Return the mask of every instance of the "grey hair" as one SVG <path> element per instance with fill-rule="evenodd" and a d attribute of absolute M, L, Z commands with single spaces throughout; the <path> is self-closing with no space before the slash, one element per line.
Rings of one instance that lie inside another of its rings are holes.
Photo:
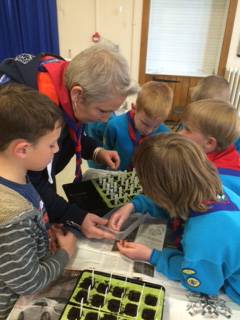
<path fill-rule="evenodd" d="M 80 85 L 84 91 L 85 104 L 89 104 L 93 102 L 100 102 L 114 98 L 117 96 L 127 97 L 128 95 L 135 94 L 138 90 L 138 85 L 130 80 L 129 69 L 127 61 L 119 51 L 117 46 L 107 40 L 98 44 L 92 46 L 86 49 L 73 58 L 65 72 L 64 78 L 66 87 L 70 91 L 74 85 Z"/>

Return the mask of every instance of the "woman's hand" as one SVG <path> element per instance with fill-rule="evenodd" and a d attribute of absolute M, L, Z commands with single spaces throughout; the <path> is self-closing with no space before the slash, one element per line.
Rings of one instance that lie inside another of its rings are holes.
<path fill-rule="evenodd" d="M 122 240 L 117 243 L 118 250 L 119 248 L 120 253 L 134 260 L 138 260 L 149 261 L 150 257 L 151 257 L 152 249 L 146 246 L 139 243 L 132 242 L 128 242 L 124 240 Z"/>
<path fill-rule="evenodd" d="M 82 223 L 80 227 L 81 231 L 87 238 L 92 239 L 106 239 L 113 240 L 115 239 L 115 235 L 100 228 L 100 225 L 105 226 L 107 226 L 108 220 L 100 217 L 92 213 L 88 213 Z"/>
<path fill-rule="evenodd" d="M 118 168 L 120 164 L 120 159 L 119 155 L 117 151 L 109 150 L 108 150 L 101 148 L 97 154 L 96 156 L 96 160 L 97 162 L 105 165 L 111 169 L 114 170 L 118 169 Z"/>

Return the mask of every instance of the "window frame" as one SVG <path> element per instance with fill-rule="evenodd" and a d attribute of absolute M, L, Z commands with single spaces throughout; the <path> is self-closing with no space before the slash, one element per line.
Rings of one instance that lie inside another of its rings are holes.
<path fill-rule="evenodd" d="M 141 37 L 140 61 L 139 66 L 139 79 L 140 85 L 152 79 L 151 76 L 145 73 L 146 65 L 147 50 L 148 32 L 149 21 L 150 9 L 150 4 L 151 0 L 143 0 L 142 22 Z M 229 6 L 227 16 L 225 29 L 224 33 L 223 42 L 220 55 L 217 74 L 224 76 L 227 60 L 231 39 L 236 12 L 238 0 L 229 0 Z M 160 76 L 158 75 L 151 75 L 154 76 Z M 170 77 L 172 76 L 167 76 Z"/>

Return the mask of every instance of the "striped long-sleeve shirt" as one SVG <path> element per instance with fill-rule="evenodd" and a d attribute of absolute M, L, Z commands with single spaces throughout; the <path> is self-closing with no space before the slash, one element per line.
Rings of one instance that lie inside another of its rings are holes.
<path fill-rule="evenodd" d="M 0 319 L 5 319 L 19 296 L 34 293 L 46 287 L 49 283 L 57 278 L 62 272 L 64 267 L 68 261 L 68 254 L 63 250 L 58 250 L 55 255 L 51 255 L 48 249 L 48 237 L 46 227 L 43 221 L 43 217 L 42 212 L 35 208 L 35 206 L 19 193 L 5 185 L 0 184 L 0 197 L 1 201 L 0 208 Z"/>

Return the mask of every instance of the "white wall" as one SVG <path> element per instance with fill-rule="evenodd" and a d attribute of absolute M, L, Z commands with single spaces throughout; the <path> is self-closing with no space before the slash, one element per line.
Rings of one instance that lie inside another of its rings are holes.
<path fill-rule="evenodd" d="M 98 31 L 102 37 L 110 40 L 119 45 L 121 51 L 128 61 L 130 66 L 131 75 L 136 81 L 138 78 L 139 58 L 140 52 L 140 45 L 142 10 L 142 0 L 57 0 L 60 49 L 60 54 L 64 57 L 69 58 L 73 57 L 81 51 L 92 44 L 91 37 L 94 32 Z"/>
<path fill-rule="evenodd" d="M 231 40 L 231 43 L 229 51 L 227 63 L 227 67 L 236 67 L 240 68 L 240 57 L 237 57 L 237 51 L 239 47 L 240 39 L 240 1 L 238 1 L 238 3 L 236 15 L 234 25 L 233 32 Z"/>

